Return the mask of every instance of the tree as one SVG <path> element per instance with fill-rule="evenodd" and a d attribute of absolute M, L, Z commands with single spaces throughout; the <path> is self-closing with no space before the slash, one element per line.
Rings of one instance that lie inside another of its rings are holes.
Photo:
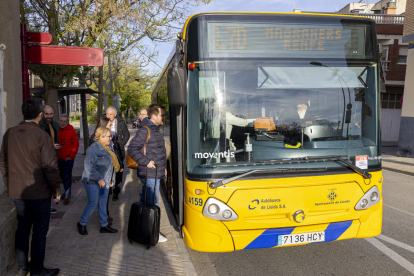
<path fill-rule="evenodd" d="M 111 54 L 124 51 L 131 46 L 141 42 L 146 37 L 154 41 L 163 41 L 171 39 L 174 35 L 176 29 L 174 25 L 185 18 L 191 6 L 200 2 L 208 3 L 212 0 L 149 0 L 145 1 L 139 0 L 21 0 L 21 22 L 30 23 L 27 30 L 49 32 L 52 36 L 52 45 L 58 45 L 92 47 L 98 47 L 104 49 L 106 53 Z M 45 102 L 53 107 L 57 117 L 57 89 L 66 78 L 78 73 L 81 87 L 86 85 L 86 77 L 91 69 L 90 67 L 84 67 L 77 72 L 76 67 L 66 66 L 35 65 L 29 68 L 41 78 L 44 84 L 45 95 Z M 88 133 L 85 97 L 82 95 L 81 100 L 83 108 L 82 119 L 84 132 Z M 88 145 L 88 139 L 85 139 L 85 151 Z"/>
<path fill-rule="evenodd" d="M 21 21 L 28 24 L 28 31 L 36 31 L 49 32 L 52 36 L 52 45 L 80 46 L 89 47 L 99 47 L 104 49 L 106 54 L 115 54 L 126 50 L 131 46 L 140 42 L 146 37 L 154 41 L 163 41 L 170 40 L 175 34 L 177 29 L 174 25 L 186 17 L 191 7 L 201 2 L 207 3 L 212 0 L 151 0 L 145 1 L 133 0 L 21 0 Z M 45 91 L 45 102 L 53 107 L 57 107 L 57 89 L 68 76 L 72 76 L 77 73 L 76 67 L 68 66 L 34 65 L 30 69 L 43 80 Z M 84 67 L 80 70 L 82 83 L 91 68 Z"/>
<path fill-rule="evenodd" d="M 93 117 L 93 113 L 97 111 L 97 107 L 98 101 L 96 98 L 92 98 L 88 104 L 87 105 L 87 111 L 89 115 L 90 113 Z"/>

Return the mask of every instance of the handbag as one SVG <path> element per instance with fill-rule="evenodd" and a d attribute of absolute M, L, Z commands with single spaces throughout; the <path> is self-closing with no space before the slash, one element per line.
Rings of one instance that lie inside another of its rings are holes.
<path fill-rule="evenodd" d="M 129 154 L 128 152 L 126 156 L 127 168 L 134 169 L 136 170 L 138 167 L 138 163 L 134 160 L 132 158 Z M 145 144 L 144 145 L 141 150 L 141 153 L 143 153 L 143 155 L 146 155 L 146 149 L 148 142 L 150 138 L 150 128 L 149 130 L 148 126 L 143 126 L 148 129 L 148 133 Z"/>

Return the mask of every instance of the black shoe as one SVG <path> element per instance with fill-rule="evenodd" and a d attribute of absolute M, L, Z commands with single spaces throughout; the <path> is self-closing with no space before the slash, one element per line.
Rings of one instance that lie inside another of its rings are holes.
<path fill-rule="evenodd" d="M 31 274 L 31 276 L 51 276 L 58 275 L 60 271 L 60 269 L 59 268 L 51 269 L 44 268 L 39 274 Z"/>
<path fill-rule="evenodd" d="M 78 221 L 77 225 L 77 229 L 78 227 L 79 234 L 84 235 L 88 235 L 87 229 L 86 228 L 86 224 L 85 226 L 80 224 Z"/>
<path fill-rule="evenodd" d="M 113 228 L 108 225 L 108 226 L 105 227 L 101 227 L 100 229 L 100 233 L 117 233 L 118 231 L 118 230 Z"/>
<path fill-rule="evenodd" d="M 118 199 L 118 195 L 117 194 L 113 194 L 112 201 L 117 201 Z"/>
<path fill-rule="evenodd" d="M 52 214 L 56 214 L 58 211 L 53 207 L 50 208 L 50 213 Z"/>
<path fill-rule="evenodd" d="M 64 197 L 64 202 L 63 203 L 64 205 L 68 205 L 69 203 L 69 197 L 65 196 L 67 197 Z"/>

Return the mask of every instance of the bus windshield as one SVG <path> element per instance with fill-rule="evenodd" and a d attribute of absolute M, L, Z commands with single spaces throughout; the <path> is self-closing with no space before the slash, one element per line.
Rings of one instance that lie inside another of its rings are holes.
<path fill-rule="evenodd" d="M 344 164 L 330 160 L 320 160 L 312 162 L 294 162 L 295 158 L 310 156 L 316 157 L 333 155 L 342 156 L 361 169 L 380 169 L 378 102 L 378 70 L 372 21 L 325 17 L 286 16 L 262 17 L 247 16 L 242 19 L 238 16 L 205 16 L 193 19 L 189 26 L 188 57 L 187 153 L 187 172 L 190 176 L 206 178 L 226 176 L 243 172 L 258 167 L 263 169 L 282 168 L 345 170 Z"/>

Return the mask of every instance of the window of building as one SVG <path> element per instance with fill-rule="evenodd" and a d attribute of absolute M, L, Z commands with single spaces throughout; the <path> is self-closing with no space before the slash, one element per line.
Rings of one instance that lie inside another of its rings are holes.
<path fill-rule="evenodd" d="M 382 52 L 381 61 L 388 61 L 388 55 L 389 49 L 389 45 L 382 45 Z"/>
<path fill-rule="evenodd" d="M 399 51 L 398 64 L 405 64 L 407 63 L 408 47 L 407 45 L 399 45 Z"/>
<path fill-rule="evenodd" d="M 401 109 L 401 105 L 400 102 L 402 95 L 403 94 L 397 94 L 381 93 L 381 106 L 382 108 L 395 109 Z"/>
<path fill-rule="evenodd" d="M 398 59 L 398 63 L 401 64 L 406 64 L 407 62 L 407 56 L 405 55 L 399 55 Z"/>

